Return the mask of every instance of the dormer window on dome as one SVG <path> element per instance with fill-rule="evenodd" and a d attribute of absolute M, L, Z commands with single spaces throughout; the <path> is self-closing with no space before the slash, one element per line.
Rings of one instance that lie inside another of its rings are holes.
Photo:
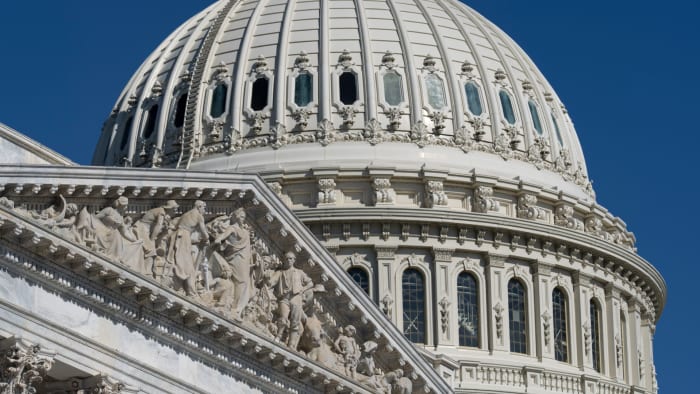
<path fill-rule="evenodd" d="M 564 147 L 564 143 L 560 127 L 555 116 L 553 112 L 550 112 L 550 114 L 554 127 L 556 135 L 558 141 L 560 146 Z"/>
<path fill-rule="evenodd" d="M 154 104 L 148 109 L 146 116 L 146 120 L 142 135 L 145 140 L 150 139 L 153 134 L 155 130 L 157 117 L 158 116 L 159 106 L 158 104 Z"/>
<path fill-rule="evenodd" d="M 226 111 L 226 98 L 228 94 L 228 86 L 222 83 L 217 86 L 213 91 L 211 104 L 210 111 L 210 116 L 213 118 L 218 118 L 222 116 Z"/>
<path fill-rule="evenodd" d="M 386 72 L 383 77 L 384 99 L 387 104 L 391 106 L 399 106 L 403 101 L 402 77 L 396 71 L 392 70 Z"/>
<path fill-rule="evenodd" d="M 357 78 L 356 74 L 351 71 L 347 71 L 340 74 L 339 79 L 339 98 L 341 102 L 346 105 L 352 105 L 357 101 L 358 97 L 357 82 Z"/>
<path fill-rule="evenodd" d="M 429 105 L 436 110 L 441 110 L 447 107 L 444 85 L 442 79 L 437 75 L 433 73 L 425 75 L 425 82 L 428 100 Z"/>
<path fill-rule="evenodd" d="M 503 114 L 505 119 L 508 123 L 512 125 L 516 123 L 516 119 L 512 102 L 510 94 L 502 88 L 499 92 L 499 97 Z"/>
<path fill-rule="evenodd" d="M 250 106 L 253 111 L 260 111 L 264 109 L 268 104 L 269 100 L 268 96 L 269 88 L 269 80 L 266 76 L 261 76 L 254 81 L 252 85 L 252 92 L 251 97 Z"/>
<path fill-rule="evenodd" d="M 465 84 L 465 91 L 467 102 L 468 109 L 471 114 L 475 116 L 480 116 L 483 112 L 479 90 L 478 85 L 474 81 L 470 81 Z"/>
<path fill-rule="evenodd" d="M 188 95 L 189 94 L 185 93 L 178 98 L 175 111 L 174 117 L 173 124 L 176 128 L 180 128 L 184 125 L 185 113 Z"/>
<path fill-rule="evenodd" d="M 343 50 L 338 60 L 339 60 L 332 75 L 332 88 L 333 106 L 337 109 L 338 113 L 342 118 L 343 127 L 348 128 L 354 124 L 356 115 L 362 111 L 362 99 L 363 95 L 362 76 L 361 68 L 356 66 L 349 50 Z"/>
<path fill-rule="evenodd" d="M 313 99 L 313 78 L 311 74 L 306 71 L 302 71 L 296 76 L 295 80 L 294 99 L 294 103 L 299 107 L 304 107 L 311 103 Z"/>
<path fill-rule="evenodd" d="M 544 132 L 541 121 L 539 115 L 537 106 L 535 102 L 531 99 L 528 101 L 528 105 L 532 120 L 534 129 L 535 129 L 538 135 L 542 136 Z"/>
<path fill-rule="evenodd" d="M 133 122 L 133 116 L 129 116 L 129 117 L 126 122 L 123 130 L 122 133 L 120 144 L 120 150 L 123 151 L 127 146 L 130 139 L 131 130 Z"/>

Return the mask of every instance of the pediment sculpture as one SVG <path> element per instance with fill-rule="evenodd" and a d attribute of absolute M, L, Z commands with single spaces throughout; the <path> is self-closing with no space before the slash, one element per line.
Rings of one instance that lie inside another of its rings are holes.
<path fill-rule="evenodd" d="M 235 323 L 248 328 L 304 356 L 310 360 L 363 385 L 376 392 L 411 392 L 416 376 L 408 379 L 403 363 L 396 363 L 385 357 L 377 357 L 381 345 L 367 328 L 360 334 L 357 325 L 342 321 L 341 311 L 325 299 L 329 291 L 323 283 L 324 276 L 309 263 L 300 264 L 298 248 L 282 249 L 276 239 L 290 234 L 271 235 L 262 226 L 266 218 L 257 211 L 254 220 L 249 217 L 248 208 L 234 201 L 224 211 L 219 204 L 216 210 L 207 211 L 207 203 L 202 200 L 167 201 L 150 204 L 155 206 L 137 213 L 129 209 L 130 200 L 123 195 L 113 199 L 107 207 L 81 206 L 57 194 L 56 203 L 44 209 L 28 209 L 5 197 L 0 198 L 1 206 L 71 242 L 76 243 L 178 293 Z"/>

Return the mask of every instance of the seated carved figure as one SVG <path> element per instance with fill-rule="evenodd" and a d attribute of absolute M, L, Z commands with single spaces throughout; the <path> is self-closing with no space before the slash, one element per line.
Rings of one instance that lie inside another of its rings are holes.
<path fill-rule="evenodd" d="M 123 216 L 129 200 L 125 197 L 120 197 L 114 201 L 113 206 L 104 208 L 96 214 L 89 214 L 85 208 L 78 214 L 75 227 L 77 234 L 82 242 L 102 254 L 140 272 L 143 265 L 142 241 L 138 240 L 132 231 L 130 218 Z"/>
<path fill-rule="evenodd" d="M 384 375 L 384 382 L 385 386 L 389 393 L 394 394 L 411 394 L 413 386 L 411 380 L 404 376 L 403 370 L 399 369 L 389 372 Z"/>

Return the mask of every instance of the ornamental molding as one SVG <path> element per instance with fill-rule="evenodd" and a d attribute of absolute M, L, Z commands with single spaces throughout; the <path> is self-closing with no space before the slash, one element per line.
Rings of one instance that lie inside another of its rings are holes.
<path fill-rule="evenodd" d="M 582 167 L 574 168 L 569 150 L 561 149 L 555 158 L 551 158 L 549 147 L 544 140 L 535 143 L 528 148 L 528 152 L 522 152 L 516 149 L 520 143 L 520 132 L 511 127 L 507 127 L 490 142 L 484 140 L 485 130 L 489 125 L 486 119 L 469 115 L 465 124 L 455 130 L 454 136 L 437 135 L 429 131 L 429 127 L 422 122 L 414 124 L 409 133 L 397 130 L 405 110 L 393 107 L 384 111 L 388 121 L 384 127 L 379 120 L 373 118 L 366 122 L 362 130 L 345 130 L 353 123 L 357 113 L 362 112 L 360 104 L 349 106 L 341 105 L 337 107 L 343 123 L 339 126 L 342 132 L 338 132 L 330 120 L 325 119 L 319 122 L 316 129 L 310 129 L 308 121 L 315 112 L 306 107 L 291 110 L 291 115 L 297 124 L 288 138 L 280 145 L 279 139 L 272 138 L 266 135 L 265 127 L 270 117 L 269 111 L 246 111 L 246 117 L 252 132 L 235 140 L 236 149 L 228 149 L 233 139 L 225 132 L 228 124 L 209 119 L 205 122 L 209 129 L 216 130 L 223 136 L 219 142 L 214 140 L 203 145 L 198 153 L 199 157 L 223 153 L 232 154 L 240 150 L 253 149 L 267 146 L 276 149 L 285 144 L 319 143 L 324 147 L 336 141 L 367 142 L 374 145 L 384 142 L 416 143 L 419 147 L 433 146 L 456 147 L 467 153 L 474 151 L 496 154 L 507 160 L 513 159 L 533 164 L 539 170 L 547 170 L 560 174 L 562 178 L 578 185 L 591 197 L 595 197 L 590 181 L 586 178 Z M 159 159 L 158 165 L 168 164 L 179 150 L 165 154 L 167 160 Z M 278 126 L 270 125 L 271 132 Z M 135 155 L 137 160 L 140 150 L 137 149 Z M 153 149 L 163 149 L 154 145 Z"/>
<path fill-rule="evenodd" d="M 474 190 L 474 194 L 472 206 L 472 211 L 480 213 L 487 213 L 491 211 L 497 211 L 500 209 L 500 205 L 498 201 L 493 198 L 494 191 L 492 187 L 488 186 L 477 186 Z"/>
<path fill-rule="evenodd" d="M 43 385 L 42 389 L 49 394 L 81 393 L 100 394 L 125 394 L 132 393 L 137 394 L 139 390 L 128 387 L 122 383 L 106 375 L 100 375 L 84 378 L 72 378 L 64 381 L 47 383 Z"/>
<path fill-rule="evenodd" d="M 545 210 L 537 206 L 537 197 L 533 194 L 523 194 L 518 197 L 517 208 L 517 217 L 525 219 L 535 220 L 539 220 L 544 219 L 545 215 Z"/>
<path fill-rule="evenodd" d="M 272 191 L 255 177 L 240 176 L 238 189 L 220 190 L 196 187 L 170 192 L 180 197 L 160 203 L 152 198 L 159 193 L 144 192 L 142 188 L 124 187 L 120 190 L 110 189 L 102 196 L 88 196 L 94 190 L 81 185 L 58 185 L 57 190 L 76 189 L 84 192 L 67 197 L 57 194 L 14 195 L 12 200 L 4 196 L 0 210 L 0 237 L 8 244 L 38 253 L 48 262 L 63 267 L 99 288 L 119 288 L 125 298 L 150 312 L 180 315 L 184 325 L 196 328 L 199 334 L 212 339 L 224 338 L 248 351 L 271 355 L 267 359 L 274 369 L 277 359 L 287 360 L 282 364 L 297 365 L 300 371 L 325 376 L 328 383 L 318 382 L 323 387 L 333 385 L 357 392 L 391 390 L 390 386 L 373 386 L 374 382 L 383 382 L 374 368 L 370 371 L 359 366 L 348 374 L 348 358 L 370 359 L 386 374 L 400 369 L 409 376 L 415 375 L 413 385 L 443 392 L 442 380 L 436 376 L 427 381 L 421 377 L 434 373 L 394 327 L 380 318 L 381 323 L 372 323 L 380 314 L 356 301 L 358 290 L 337 264 L 326 261 L 327 253 L 297 219 L 276 200 Z M 306 294 L 304 303 L 291 301 L 290 306 L 301 310 L 304 315 L 287 315 L 277 307 L 288 294 L 280 279 L 286 276 L 299 278 Z M 350 321 L 354 322 L 357 333 L 353 338 L 359 346 L 367 348 L 376 343 L 383 356 L 339 352 L 329 341 L 340 340 Z M 235 292 L 235 281 L 249 281 L 256 294 L 241 295 Z M 249 264 L 257 276 L 239 278 L 236 269 L 239 264 Z M 17 269 L 25 270 L 39 269 L 39 262 L 18 261 Z M 229 250 L 249 241 L 248 252 L 230 254 Z M 406 364 L 396 365 L 383 355 L 395 352 L 402 351 L 391 358 L 407 360 Z M 130 321 L 137 316 L 128 308 L 117 314 Z M 329 305 L 348 305 L 346 315 L 340 315 Z M 91 304 L 111 301 L 85 295 Z M 57 280 L 54 285 L 71 288 L 73 282 Z M 298 316 L 306 316 L 302 331 L 295 320 Z M 272 303 L 269 308 L 259 309 L 263 300 Z M 42 280 L 51 282 L 58 278 L 49 275 Z M 421 371 L 414 374 L 416 362 Z M 212 186 L 211 179 L 202 184 Z"/>
<path fill-rule="evenodd" d="M 496 238 L 497 233 L 501 233 L 501 243 L 510 246 L 511 253 L 518 254 L 520 250 L 530 253 L 540 252 L 545 248 L 545 257 L 550 255 L 557 261 L 577 262 L 583 267 L 591 266 L 608 276 L 618 277 L 641 297 L 639 301 L 651 314 L 654 321 L 664 303 L 665 288 L 659 274 L 650 264 L 628 250 L 581 232 L 532 221 L 525 222 L 515 218 L 499 217 L 499 225 L 469 213 L 457 214 L 451 212 L 452 218 L 441 217 L 439 225 L 434 224 L 436 218 L 428 210 L 392 208 L 393 222 L 400 225 L 394 226 L 388 240 L 402 241 L 408 244 L 416 244 L 423 239 L 419 233 L 403 233 L 403 229 L 417 226 L 422 231 L 438 231 L 443 227 L 448 227 L 448 236 L 444 245 L 461 245 L 469 250 L 469 245 L 486 244 L 487 239 L 491 245 Z M 340 220 L 345 217 L 366 221 L 386 223 L 385 219 L 377 217 L 374 208 L 352 209 L 347 211 L 342 208 L 334 208 L 332 214 Z M 310 225 L 323 218 L 324 222 L 328 220 L 329 212 L 314 210 L 296 212 L 302 221 Z M 551 254 L 547 247 L 557 246 L 558 254 Z M 367 231 L 366 238 L 382 234 Z M 396 246 L 389 249 L 395 254 Z M 566 269 L 570 269 L 569 262 Z"/>
<path fill-rule="evenodd" d="M 396 197 L 396 193 L 391 185 L 390 178 L 377 177 L 372 180 L 372 188 L 374 192 L 373 199 L 374 205 L 390 205 L 394 204 Z"/>
<path fill-rule="evenodd" d="M 134 169 L 107 169 L 107 178 L 99 181 L 90 176 L 92 170 L 83 168 L 70 169 L 58 168 L 43 168 L 39 171 L 27 166 L 12 168 L 0 178 L 0 193 L 8 198 L 39 198 L 46 207 L 52 204 L 58 193 L 67 197 L 78 197 L 90 200 L 139 193 L 143 197 L 154 199 L 190 198 L 211 195 L 215 198 L 230 198 L 234 192 L 228 183 L 235 183 L 248 177 L 234 174 L 218 174 L 215 179 L 208 174 L 194 172 L 188 173 L 152 169 L 147 172 Z M 544 241 L 542 234 L 548 234 L 547 238 L 556 244 L 569 246 L 561 258 L 588 265 L 619 278 L 645 297 L 642 301 L 654 321 L 665 303 L 665 284 L 659 273 L 646 261 L 621 245 L 608 242 L 588 234 L 534 221 L 526 222 L 499 215 L 500 231 L 505 232 L 504 241 L 514 252 L 525 247 L 528 239 L 534 239 L 533 249 Z M 451 227 L 446 243 L 454 242 L 460 245 L 468 245 L 474 242 L 476 233 L 475 228 L 486 229 L 490 233 L 495 230 L 492 221 L 466 212 L 451 211 L 448 217 L 440 213 L 442 225 Z M 346 213 L 344 208 L 334 208 L 332 213 L 320 207 L 310 211 L 298 211 L 295 216 L 309 224 L 314 222 L 316 216 L 330 214 L 334 217 L 352 217 L 354 221 L 364 221 L 361 236 L 366 240 L 370 235 L 370 223 L 376 215 L 376 208 L 354 208 Z M 393 220 L 406 223 L 434 222 L 434 214 L 429 210 L 404 208 L 392 208 Z M 596 205 L 584 205 L 576 201 L 576 209 L 588 208 L 589 212 L 604 212 L 605 221 L 619 226 L 624 224 Z M 181 179 L 185 175 L 191 185 L 201 186 L 184 188 Z M 407 175 L 398 173 L 394 175 L 404 177 Z M 124 186 L 130 183 L 137 186 Z M 395 228 L 400 231 L 402 225 Z M 635 275 L 626 275 L 632 271 Z M 398 240 L 399 234 L 393 235 Z"/>
<path fill-rule="evenodd" d="M 545 309 L 541 316 L 542 320 L 543 330 L 543 334 L 545 345 L 546 346 L 548 347 L 550 343 L 551 339 L 551 322 L 552 316 L 548 310 L 549 309 Z"/>
<path fill-rule="evenodd" d="M 39 345 L 33 344 L 20 338 L 11 337 L 0 341 L 0 352 L 2 355 L 0 359 L 0 392 L 4 393 L 21 394 L 34 394 L 42 383 L 48 371 L 53 367 L 55 354 L 43 351 Z"/>
<path fill-rule="evenodd" d="M 430 208 L 448 205 L 448 200 L 447 196 L 444 191 L 443 180 L 425 180 L 425 199 L 424 203 L 427 208 Z"/>

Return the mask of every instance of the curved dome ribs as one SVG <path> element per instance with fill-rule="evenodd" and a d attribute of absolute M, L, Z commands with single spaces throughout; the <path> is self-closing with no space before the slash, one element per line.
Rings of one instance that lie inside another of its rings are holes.
<path fill-rule="evenodd" d="M 94 160 L 96 164 L 170 166 L 189 169 L 194 162 L 249 149 L 280 149 L 287 145 L 320 142 L 323 147 L 334 141 L 365 143 L 400 142 L 442 146 L 494 154 L 509 160 L 517 160 L 560 173 L 565 180 L 593 195 L 580 147 L 567 115 L 550 86 L 530 59 L 504 32 L 475 12 L 454 0 L 351 0 L 286 1 L 220 0 L 185 24 L 151 55 L 127 86 L 112 117 L 107 122 Z M 292 74 L 300 71 L 294 59 L 305 57 L 316 100 L 303 108 L 294 107 Z M 358 98 L 352 106 L 339 101 L 338 77 L 345 72 L 353 72 Z M 140 136 L 149 106 L 159 104 L 155 137 L 145 142 Z M 396 106 L 396 94 L 388 104 L 383 88 L 387 72 L 397 75 L 400 92 L 401 102 Z M 476 115 L 469 112 L 465 88 L 468 81 L 476 83 L 482 112 Z M 224 102 L 218 101 L 222 114 L 216 118 L 209 116 L 216 84 L 226 84 Z M 511 98 L 515 121 L 506 121 L 498 94 L 504 90 Z M 173 125 L 177 102 L 186 93 L 184 127 Z M 260 78 L 267 78 L 270 93 L 260 97 L 252 85 Z M 249 105 L 253 95 L 267 102 L 262 109 Z M 565 137 L 558 139 L 553 117 L 559 118 Z M 118 142 L 123 134 L 129 143 L 122 148 Z M 536 130 L 533 112 L 539 120 Z"/>
<path fill-rule="evenodd" d="M 178 168 L 188 168 L 194 155 L 198 145 L 202 143 L 201 125 L 198 121 L 200 117 L 199 114 L 201 106 L 200 95 L 205 71 L 208 69 L 212 49 L 221 32 L 223 24 L 233 7 L 240 0 L 228 0 L 225 5 L 219 12 L 212 26 L 207 31 L 202 45 L 199 49 L 195 59 L 187 99 L 184 126 L 182 132 L 182 148 L 177 165 Z"/>

